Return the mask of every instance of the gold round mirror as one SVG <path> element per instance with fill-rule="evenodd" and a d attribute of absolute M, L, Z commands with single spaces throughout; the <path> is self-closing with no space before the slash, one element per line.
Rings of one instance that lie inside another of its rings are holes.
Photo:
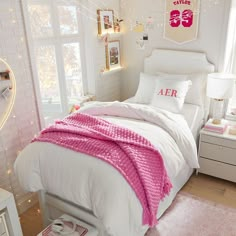
<path fill-rule="evenodd" d="M 4 60 L 0 58 L 0 130 L 1 130 L 8 118 L 12 110 L 15 101 L 16 91 L 16 83 L 14 75 L 12 70 L 10 66 Z"/>

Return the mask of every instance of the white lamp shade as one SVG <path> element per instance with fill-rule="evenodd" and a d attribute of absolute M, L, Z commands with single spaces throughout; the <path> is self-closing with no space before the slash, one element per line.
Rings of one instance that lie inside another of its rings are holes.
<path fill-rule="evenodd" d="M 208 74 L 207 85 L 207 96 L 211 98 L 218 99 L 228 99 L 232 97 L 233 96 L 234 88 L 234 79 L 236 79 L 236 76 L 232 74 L 218 73 L 210 73 L 212 74 Z"/>

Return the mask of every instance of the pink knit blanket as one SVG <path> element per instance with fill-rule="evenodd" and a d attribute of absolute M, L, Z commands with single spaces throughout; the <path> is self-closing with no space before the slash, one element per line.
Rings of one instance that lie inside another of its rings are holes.
<path fill-rule="evenodd" d="M 56 123 L 42 131 L 39 136 L 32 141 L 49 142 L 80 152 L 96 157 L 110 164 L 120 172 L 128 182 L 135 192 L 143 208 L 143 224 L 147 224 L 152 227 L 156 225 L 157 221 L 156 217 L 159 203 L 169 192 L 172 186 L 166 172 L 161 155 L 148 140 L 132 131 L 113 124 L 103 119 L 85 114 L 76 113 L 60 121 L 57 121 Z"/>

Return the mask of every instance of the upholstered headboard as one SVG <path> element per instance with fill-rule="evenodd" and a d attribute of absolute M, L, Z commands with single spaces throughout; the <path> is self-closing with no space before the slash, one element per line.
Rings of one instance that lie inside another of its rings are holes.
<path fill-rule="evenodd" d="M 198 52 L 182 51 L 173 50 L 159 49 L 155 49 L 149 57 L 145 58 L 144 63 L 144 72 L 147 73 L 151 74 L 155 74 L 159 71 L 164 72 L 180 74 L 202 72 L 209 73 L 213 72 L 215 68 L 213 64 L 212 64 L 208 61 L 205 53 Z"/>
<path fill-rule="evenodd" d="M 163 49 L 155 49 L 149 57 L 145 58 L 144 63 L 144 72 L 150 74 L 156 75 L 159 72 L 163 72 L 173 74 L 182 74 L 201 73 L 205 73 L 207 81 L 207 74 L 214 72 L 215 66 L 209 62 L 207 58 L 205 53 L 200 52 L 184 51 L 173 50 Z M 202 107 L 204 114 L 204 120 L 206 121 L 208 117 L 210 105 L 210 101 L 209 98 L 205 97 L 204 107 Z"/>

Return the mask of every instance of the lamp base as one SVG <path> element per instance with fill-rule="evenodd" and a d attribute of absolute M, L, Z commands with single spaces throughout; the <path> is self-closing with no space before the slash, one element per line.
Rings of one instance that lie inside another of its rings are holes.
<path fill-rule="evenodd" d="M 221 119 L 214 118 L 212 121 L 212 123 L 216 125 L 220 125 L 221 123 Z"/>
<path fill-rule="evenodd" d="M 213 115 L 212 113 L 213 118 L 212 116 L 213 120 L 212 123 L 216 125 L 222 124 L 221 123 L 221 121 L 224 117 L 224 100 L 220 99 L 214 99 L 213 102 L 213 113 L 212 111 Z"/>

